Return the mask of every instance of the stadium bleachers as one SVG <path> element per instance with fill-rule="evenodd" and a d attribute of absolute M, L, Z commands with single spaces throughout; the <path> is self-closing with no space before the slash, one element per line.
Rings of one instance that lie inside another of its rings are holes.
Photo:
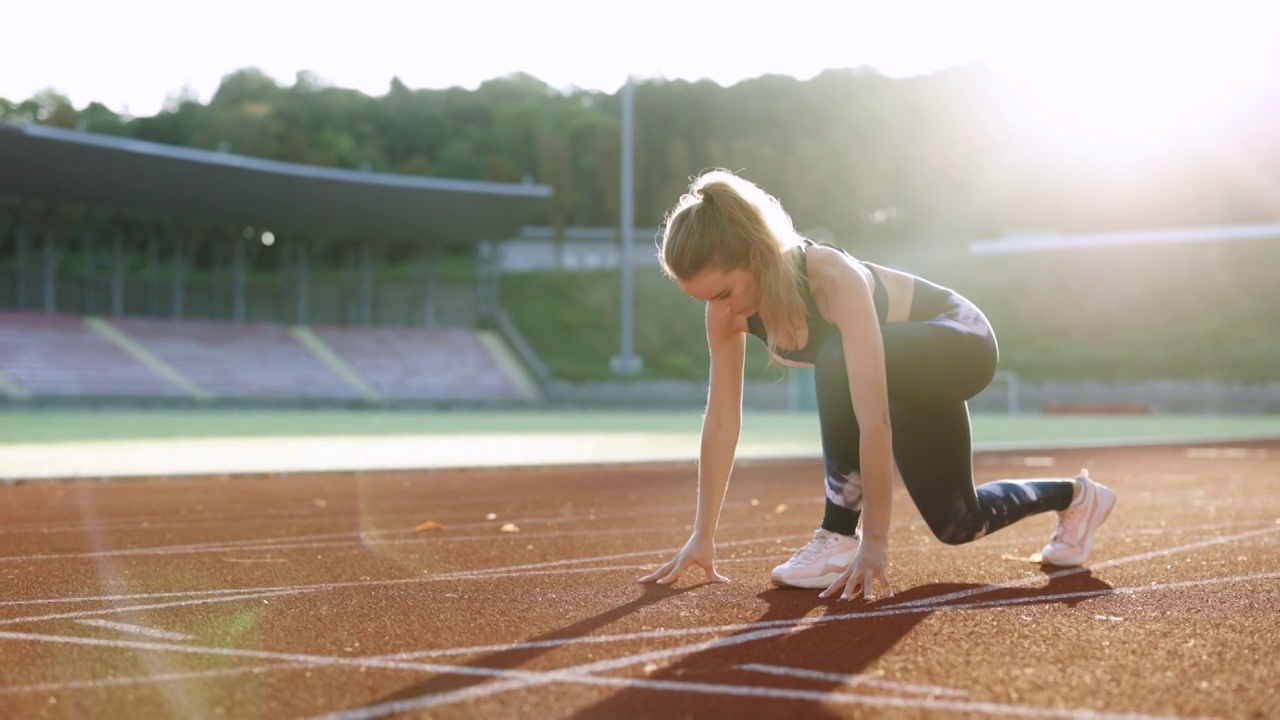
<path fill-rule="evenodd" d="M 185 391 L 127 353 L 109 340 L 94 331 L 79 316 L 38 312 L 0 310 L 0 370 L 22 388 L 33 395 L 62 396 L 145 396 L 149 397 L 182 396 Z"/>
<path fill-rule="evenodd" d="M 67 314 L 0 310 L 0 381 L 0 395 L 7 388 L 18 396 L 173 398 L 187 397 L 280 400 L 492 401 L 521 400 L 521 393 L 476 330 L 448 327 L 314 327 L 302 332 L 288 325 L 217 320 L 178 320 L 135 318 L 103 320 Z"/>
<path fill-rule="evenodd" d="M 518 393 L 493 357 L 482 344 L 475 332 L 464 328 L 440 327 L 347 327 L 319 326 L 312 329 L 346 362 L 385 397 L 411 399 L 472 400 L 518 399 Z"/>
<path fill-rule="evenodd" d="M 114 325 L 150 353 L 167 363 L 197 385 L 215 396 L 234 398 L 320 398 L 353 399 L 358 397 L 357 391 L 327 367 L 290 334 L 288 326 L 262 323 L 247 323 L 218 320 L 163 320 L 130 318 L 112 321 Z"/>

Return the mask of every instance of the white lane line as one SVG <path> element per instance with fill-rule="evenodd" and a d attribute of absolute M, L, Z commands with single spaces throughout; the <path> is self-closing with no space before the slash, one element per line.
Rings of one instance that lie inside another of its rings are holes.
<path fill-rule="evenodd" d="M 712 634 L 731 634 L 776 627 L 787 632 L 799 627 L 822 623 L 943 611 L 980 609 L 1015 604 L 1032 604 L 1110 596 L 1130 595 L 1140 591 L 1198 587 L 1215 584 L 1280 579 L 1280 571 L 1233 577 L 1220 580 L 1183 581 L 1175 583 L 1146 585 L 1129 588 L 1102 589 L 984 601 L 956 605 L 898 606 L 873 610 L 829 614 L 815 619 L 785 619 L 726 625 L 641 631 L 636 632 L 539 641 L 533 641 L 403 652 L 385 657 L 408 660 L 464 655 L 492 654 L 530 649 L 559 647 L 568 645 L 605 644 L 642 640 L 665 639 Z"/>
<path fill-rule="evenodd" d="M 788 621 L 789 627 L 756 631 L 727 638 L 718 638 L 673 648 L 589 663 L 544 673 L 539 678 L 522 681 L 515 675 L 512 680 L 437 693 L 320 716 L 324 720 L 362 720 L 480 699 L 511 690 L 521 690 L 557 682 L 673 690 L 688 690 L 699 686 L 687 683 L 599 677 L 595 673 L 609 672 L 641 663 L 664 661 L 675 657 L 792 633 L 800 627 L 885 614 L 900 614 L 960 610 L 1032 602 L 1041 602 L 1113 594 L 1114 590 L 1109 589 L 964 604 L 960 606 L 906 607 L 879 612 L 859 613 Z M 1095 711 L 1061 711 L 1042 708 L 1011 706 L 982 707 L 964 703 L 926 705 L 924 701 L 893 698 L 867 698 L 869 702 L 885 701 L 885 706 L 1008 713 L 1037 715 L 1041 712 L 1057 713 L 1049 717 L 1098 717 L 1104 715 Z M 760 694 L 760 688 L 743 688 L 741 693 L 734 691 L 734 686 L 705 685 L 691 691 L 727 694 Z M 776 691 L 796 694 L 767 696 L 823 701 L 831 694 L 826 692 Z M 1155 584 L 1130 588 L 1134 592 L 1146 592 L 1156 589 Z M 1172 584 L 1182 586 L 1209 584 L 1205 580 Z M 850 695 L 858 701 L 867 696 Z M 1269 573 L 1269 577 L 1280 577 L 1280 573 Z M 1225 581 L 1235 581 L 1243 578 L 1232 578 Z"/>
<path fill-rule="evenodd" d="M 637 654 L 616 659 L 571 667 L 560 672 L 588 674 L 618 669 L 643 662 L 663 661 L 673 657 L 730 646 L 791 633 L 798 627 L 845 619 L 917 612 L 931 612 L 945 610 L 970 609 L 988 604 L 980 602 L 957 606 L 953 605 L 904 603 L 884 610 L 808 619 L 775 629 L 758 630 L 726 638 L 718 638 L 689 644 L 665 650 Z M 1109 561 L 1110 566 L 1178 553 L 1206 546 L 1280 531 L 1280 526 L 1262 531 L 1248 532 L 1204 542 L 1192 543 L 1151 553 L 1145 553 Z M 1022 601 L 1043 602 L 1069 596 L 1084 597 L 1114 593 L 1113 588 L 1103 591 L 1080 594 L 1074 593 L 995 601 L 994 604 L 1010 604 Z M 397 701 L 397 707 L 417 701 L 428 703 L 423 707 L 432 707 L 462 700 L 442 700 L 452 693 L 438 693 Z M 985 586 L 976 590 L 990 592 L 1038 581 L 1040 577 L 1031 577 L 1003 586 Z M 477 699 L 488 695 L 479 688 L 468 688 L 457 692 L 460 699 Z M 957 597 L 957 592 L 928 599 L 923 602 L 942 603 Z M 530 686 L 542 685 L 556 680 L 530 680 Z M 958 595 L 966 597 L 976 594 L 966 592 Z M 382 715 L 374 714 L 357 717 L 378 717 Z M 1074 568 L 1073 571 L 1084 572 L 1086 568 Z M 490 694 L 507 691 L 494 689 Z"/>
<path fill-rule="evenodd" d="M 306 586 L 285 586 L 281 587 L 264 587 L 163 592 L 66 597 L 0 601 L 0 606 L 49 605 L 97 602 L 112 602 L 181 597 L 182 598 L 193 598 L 209 596 L 239 594 L 249 592 L 263 592 L 285 590 L 301 590 L 310 589 Z"/>
<path fill-rule="evenodd" d="M 70 553 L 43 553 L 9 556 L 0 556 L 0 562 L 24 562 L 113 557 L 199 554 L 236 550 L 242 551 L 308 549 L 354 545 L 391 545 L 446 542 L 471 542 L 499 539 L 492 534 L 455 536 L 444 535 L 433 537 L 422 536 L 412 529 L 394 529 L 315 534 L 274 538 L 259 538 L 164 546 Z M 626 529 L 528 533 L 522 534 L 522 538 L 535 539 L 664 532 L 687 529 L 684 525 Z M 1274 521 L 1246 521 L 1179 527 L 1178 531 L 1221 528 Z M 1170 528 L 1152 528 L 1133 531 L 1140 534 L 1168 532 Z M 730 524 L 722 528 L 757 527 L 749 524 Z M 407 536 L 393 539 L 379 539 L 386 536 Z M 807 533 L 794 537 L 809 537 Z M 758 540 L 763 543 L 774 538 Z M 488 527 L 476 523 L 475 527 Z M 1009 545 L 1021 541 L 1008 541 Z"/>
<path fill-rule="evenodd" d="M 18 562 L 138 556 L 158 556 L 197 554 L 235 550 L 240 551 L 310 549 L 330 547 L 413 544 L 422 544 L 508 540 L 509 536 L 493 534 L 494 528 L 488 528 L 491 532 L 480 535 L 425 535 L 413 529 L 403 529 L 334 533 L 276 538 L 260 538 L 165 546 L 96 551 L 0 556 L 0 562 Z M 688 525 L 598 530 L 539 532 L 521 533 L 521 539 L 549 539 L 572 537 L 636 534 L 649 534 L 687 530 Z M 746 524 L 723 524 L 721 528 L 759 527 Z M 407 536 L 399 538 L 383 539 L 379 536 Z"/>
<path fill-rule="evenodd" d="M 645 687 L 680 690 L 651 684 L 659 681 L 598 677 L 595 673 L 609 672 L 641 663 L 660 662 L 679 656 L 712 650 L 792 633 L 799 629 L 814 625 L 881 615 L 957 611 L 1009 605 L 1082 598 L 1113 594 L 1115 590 L 1092 590 L 1052 595 L 984 602 L 980 601 L 954 606 L 903 607 L 887 611 L 806 618 L 791 622 L 789 627 L 756 631 L 725 638 L 718 638 L 677 647 L 575 666 L 545 673 L 536 679 L 522 680 L 516 677 L 506 682 L 484 684 L 457 690 L 431 694 L 320 716 L 318 720 L 363 720 L 485 698 L 503 692 L 516 691 L 558 682 L 586 684 L 615 684 L 622 687 Z M 1097 711 L 1057 711 L 1041 708 L 1020 708 L 1017 713 L 1025 715 L 1027 711 L 1070 712 L 1082 713 L 1068 717 L 1100 717 Z M 829 694 L 824 692 L 793 696 L 797 699 L 825 700 Z M 1203 581 L 1188 581 L 1159 587 L 1178 588 L 1209 583 Z M 1148 592 L 1156 589 L 1155 584 L 1124 589 L 1130 593 Z M 952 705 L 934 708 L 963 711 L 979 709 Z M 1219 579 L 1218 582 L 1258 579 L 1257 575 L 1241 578 Z M 874 698 L 903 703 L 913 701 L 893 698 Z M 709 693 L 721 686 L 707 685 L 704 691 Z M 1280 578 L 1280 573 L 1267 573 L 1268 578 Z M 921 707 L 916 705 L 899 705 L 905 707 Z M 1018 706 L 1002 706 L 1007 710 Z"/>
<path fill-rule="evenodd" d="M 237 513 L 205 514 L 182 521 L 159 519 L 155 516 L 140 518 L 121 518 L 97 521 L 64 520 L 48 523 L 41 522 L 9 525 L 0 530 L 0 536 L 29 534 L 43 537 L 61 533 L 81 533 L 93 530 L 113 531 L 156 531 L 176 528 L 191 529 L 202 527 L 224 527 L 230 522 L 245 526 L 267 525 L 278 526 L 285 523 L 332 522 L 334 516 L 315 510 L 303 510 L 292 512 L 281 511 L 277 516 L 258 515 L 250 516 Z M 163 518 L 170 518 L 174 514 L 166 514 Z"/>
<path fill-rule="evenodd" d="M 1046 578 L 1051 579 L 1117 566 L 1237 541 L 1280 532 L 1280 527 L 1274 526 L 1266 528 L 1214 538 L 1169 548 L 1128 556 L 1081 567 L 1072 567 L 1048 573 L 1043 576 L 1032 576 L 1000 584 L 991 584 L 937 596 L 929 597 L 901 603 L 902 606 L 942 603 L 1008 588 L 1029 585 Z"/>
<path fill-rule="evenodd" d="M 273 597 L 287 597 L 324 590 L 345 589 L 359 587 L 416 584 L 454 578 L 431 578 L 382 581 L 360 581 L 302 586 L 286 586 L 279 588 L 265 588 L 258 592 L 246 592 L 240 589 L 199 592 L 206 597 L 186 601 L 137 605 L 5 619 L 0 619 L 0 625 L 6 625 L 116 613 L 141 612 L 159 609 L 233 600 Z M 652 565 L 621 565 L 514 573 L 489 577 L 512 577 L 525 578 L 546 575 L 560 575 L 627 571 L 632 572 L 651 569 Z M 717 561 L 721 564 L 778 560 L 778 555 L 736 558 Z M 145 597 L 191 597 L 192 592 L 149 594 Z M 115 596 L 115 599 L 137 599 L 141 596 Z"/>
<path fill-rule="evenodd" d="M 230 549 L 260 549 L 273 548 L 305 541 L 344 538 L 358 539 L 365 536 L 399 533 L 409 533 L 413 530 L 385 530 L 383 531 L 329 533 L 279 538 L 259 538 L 198 543 L 191 544 L 70 553 L 50 553 L 13 556 L 0 556 L 0 562 L 20 562 L 27 561 L 115 557 L 141 555 L 174 555 L 213 552 Z M 299 545 L 303 547 L 312 547 L 312 545 Z"/>
<path fill-rule="evenodd" d="M 189 529 L 204 526 L 226 527 L 229 520 L 239 525 L 251 525 L 311 522 L 333 522 L 335 509 L 320 513 L 314 509 L 295 510 L 274 510 L 253 515 L 238 513 L 205 514 L 178 522 L 155 518 L 169 515 L 88 522 L 73 520 L 55 522 L 13 523 L 0 528 L 0 535 L 29 533 L 43 535 L 60 532 L 81 532 L 95 528 L 107 530 L 144 530 L 178 528 Z M 593 510 L 584 514 L 561 514 L 538 516 L 513 516 L 504 518 L 502 522 L 537 524 L 558 524 L 592 520 L 606 521 L 641 517 L 666 516 L 688 509 L 685 504 L 648 505 L 636 510 Z M 452 529 L 475 529 L 491 527 L 494 522 L 476 520 L 483 512 L 464 513 L 455 511 L 455 515 L 436 518 Z M 413 526 L 422 519 L 417 512 L 402 511 L 383 516 L 384 524 L 403 518 L 402 526 Z M 792 507 L 819 504 L 823 502 L 810 497 L 784 498 L 777 500 Z M 749 501 L 725 502 L 726 510 L 748 507 Z M 475 508 L 493 504 L 488 500 L 471 503 Z"/>
<path fill-rule="evenodd" d="M 592 676 L 570 676 L 551 679 L 587 685 L 708 695 L 722 697 L 746 697 L 803 701 L 900 709 L 984 714 L 1042 718 L 1063 718 L 1074 720 L 1106 719 L 1163 720 L 1178 717 L 1130 713 L 1115 713 L 1096 710 L 1076 710 L 1049 708 L 1038 706 L 921 698 L 904 698 L 821 691 L 813 691 L 685 681 L 654 680 Z M 313 720 L 367 720 L 387 715 L 434 707 L 444 703 L 415 704 L 411 700 L 385 704 L 386 709 L 371 713 L 359 709 L 316 716 Z M 489 691 L 489 695 L 508 689 L 515 681 L 495 683 L 472 689 Z M 478 695 L 465 690 L 455 692 L 449 703 L 473 699 Z"/>
<path fill-rule="evenodd" d="M 812 625 L 886 615 L 993 608 L 1012 605 L 1087 598 L 1113 594 L 1129 595 L 1249 581 L 1280 579 L 1280 571 L 1242 576 L 1133 586 L 1116 589 L 1103 589 L 989 601 L 977 601 L 961 605 L 888 609 L 880 612 L 856 613 L 753 624 L 777 628 L 778 622 L 786 622 L 789 627 L 766 630 L 659 651 L 582 665 L 550 672 L 538 672 L 410 662 L 397 659 L 402 655 L 345 658 L 317 655 L 155 643 L 142 641 L 114 640 L 4 631 L 0 631 L 0 639 L 231 657 L 323 666 L 360 666 L 490 678 L 507 678 L 502 681 L 451 692 L 409 699 L 401 702 L 425 702 L 424 707 L 482 697 L 501 692 L 556 682 L 591 682 L 586 673 L 609 671 L 652 660 L 664 660 L 685 654 L 793 632 Z M 28 687 L 48 689 L 49 683 Z M 19 692 L 23 686 L 13 686 L 8 691 Z M 614 641 L 631 637 L 618 635 Z M 264 667 L 284 669 L 284 665 Z"/>
<path fill-rule="evenodd" d="M 8 625 L 66 619 L 76 619 L 104 615 L 138 612 L 159 609 L 191 606 L 214 603 L 288 596 L 308 591 L 287 590 L 283 591 L 262 592 L 220 596 L 146 605 L 124 606 L 14 618 L 0 619 L 0 625 Z"/>
<path fill-rule="evenodd" d="M 95 521 L 66 521 L 59 523 L 29 523 L 25 525 L 10 525 L 0 529 L 0 535 L 25 531 L 46 536 L 52 532 L 83 532 L 96 529 L 113 530 L 146 530 L 178 527 L 186 529 L 203 526 L 225 528 L 228 520 L 236 520 L 238 524 L 261 524 L 276 523 L 277 519 L 267 516 L 245 516 L 237 514 L 225 514 L 220 516 L 206 516 L 181 522 L 153 521 L 148 519 Z M 505 517 L 502 522 L 533 525 L 551 525 L 587 521 L 606 521 L 667 515 L 687 509 L 683 504 L 646 506 L 641 510 L 594 510 L 586 514 Z M 422 520 L 419 514 L 402 512 L 390 517 L 403 517 L 402 527 L 380 530 L 363 530 L 281 537 L 261 538 L 138 549 L 149 553 L 167 548 L 181 549 L 211 545 L 267 543 L 337 538 L 365 538 L 378 535 L 416 533 L 410 528 Z M 494 528 L 494 521 L 481 521 L 462 518 L 437 518 L 452 530 L 481 530 Z M 311 510 L 274 511 L 281 515 L 304 516 L 285 519 L 290 521 L 331 522 L 332 516 L 315 515 Z M 782 498 L 781 502 L 793 507 L 820 504 L 811 497 Z M 0 561 L 15 559 L 52 559 L 72 556 L 66 554 L 0 557 Z M 726 510 L 750 506 L 748 501 L 726 502 Z M 749 523 L 722 524 L 721 528 L 758 527 Z M 492 505 L 487 500 L 476 505 Z M 679 527 L 687 531 L 688 525 Z M 385 518 L 384 524 L 393 521 Z"/>
<path fill-rule="evenodd" d="M 493 571 L 484 571 L 480 574 L 462 573 L 417 578 L 318 584 L 224 591 L 201 591 L 178 595 L 188 597 L 192 594 L 204 594 L 211 596 L 185 601 L 23 617 L 0 620 L 1 625 L 139 611 L 223 601 L 286 595 L 345 588 L 399 585 L 472 578 L 523 577 L 545 574 L 599 572 L 617 569 L 597 567 L 541 572 L 528 572 L 525 568 L 555 566 L 569 563 L 594 562 L 611 559 L 650 555 L 671 550 L 654 550 L 547 563 L 536 563 L 503 568 L 514 572 L 499 574 Z M 1280 532 L 1280 527 L 1273 527 L 1209 540 L 1110 561 L 1099 567 L 1126 563 L 1254 536 Z M 999 585 L 987 585 L 947 595 L 921 599 L 901 604 L 907 606 L 939 603 L 983 593 L 1032 584 L 1039 581 L 1046 576 L 1030 576 Z M 1084 568 L 1071 568 L 1047 575 L 1051 578 L 1083 572 Z M 721 547 L 759 543 L 758 539 L 722 543 Z M 452 649 L 449 654 L 464 654 L 472 649 Z M 573 642 L 591 642 L 592 638 L 582 638 Z M 521 647 L 517 644 L 509 647 Z"/>
<path fill-rule="evenodd" d="M 420 577 L 283 586 L 265 586 L 245 588 L 77 597 L 0 601 L 0 606 L 17 605 L 36 605 L 146 599 L 166 597 L 193 597 L 239 593 L 266 592 L 280 593 L 411 584 L 471 579 L 517 578 L 542 574 L 577 573 L 623 569 L 645 569 L 650 565 L 592 567 L 539 572 L 527 572 L 534 569 L 562 567 L 566 565 L 592 563 L 614 560 L 674 553 L 679 548 L 663 548 L 609 555 L 519 565 L 488 569 L 463 571 Z M 720 548 L 773 543 L 773 538 L 765 540 L 755 539 L 718 543 Z M 810 537 L 806 534 L 787 537 L 791 538 Z M 20 622 L 20 618 L 1 622 Z M 730 558 L 719 562 L 729 562 Z"/>
<path fill-rule="evenodd" d="M 513 571 L 536 570 L 595 562 L 651 556 L 655 554 L 676 552 L 679 548 L 665 548 L 667 549 L 639 551 L 575 559 L 538 562 L 500 568 L 465 571 L 435 577 L 446 577 L 450 579 L 483 578 L 487 579 L 496 575 L 506 575 Z M 717 543 L 717 548 L 735 547 L 774 543 L 776 538 L 751 538 L 753 539 Z M 804 533 L 777 538 L 784 541 L 811 537 L 811 533 Z"/>
<path fill-rule="evenodd" d="M 668 548 L 605 556 L 598 556 L 533 564 L 474 570 L 425 577 L 284 586 L 267 586 L 220 589 L 26 599 L 12 600 L 0 600 L 0 606 L 45 605 L 90 602 L 113 602 L 178 597 L 194 597 L 252 592 L 283 591 L 295 590 L 304 591 L 421 583 L 472 578 L 495 578 L 531 576 L 550 573 L 520 573 L 520 569 L 558 565 L 587 563 L 675 552 L 674 548 Z M 1271 527 L 1280 521 L 1259 520 L 1255 521 L 1238 521 L 1177 527 L 1177 531 L 1225 529 L 1233 527 L 1265 525 Z M 720 548 L 760 544 L 776 544 L 780 541 L 808 538 L 809 534 L 788 535 L 717 543 Z M 614 565 L 563 571 L 567 574 L 594 571 L 613 571 L 650 568 L 648 565 L 623 566 Z M 1019 538 L 1004 540 L 988 538 L 982 541 L 984 547 L 1026 544 L 1030 541 Z M 1128 534 L 1145 535 L 1161 535 L 1170 532 L 1170 528 L 1160 526 L 1128 530 Z M 931 543 L 927 545 L 900 547 L 896 552 L 926 552 L 936 550 L 936 546 Z M 718 558 L 717 563 L 770 559 L 775 556 L 764 556 L 755 558 Z"/>
<path fill-rule="evenodd" d="M 194 680 L 201 680 L 245 674 L 264 674 L 275 671 L 281 671 L 315 667 L 314 663 L 273 663 L 262 665 L 250 665 L 238 667 L 199 671 L 151 674 L 136 676 L 118 676 L 107 678 L 85 680 L 39 683 L 26 685 L 0 686 L 0 695 L 7 695 L 30 693 L 50 693 L 81 690 L 94 690 L 122 686 L 156 684 Z"/>
<path fill-rule="evenodd" d="M 106 639 L 6 631 L 0 631 L 0 639 L 162 652 L 174 652 L 188 654 L 278 661 L 320 666 L 332 666 L 375 667 L 389 669 L 458 674 L 485 677 L 517 676 L 522 677 L 540 677 L 540 673 L 529 671 L 505 670 L 390 660 L 373 657 L 353 657 L 349 658 L 301 653 L 286 653 L 270 651 L 169 644 L 145 641 Z"/>
<path fill-rule="evenodd" d="M 858 617 L 875 617 L 899 613 L 896 608 L 938 607 L 947 602 L 980 594 L 1021 587 L 1067 575 L 1085 572 L 1091 568 L 1066 569 L 1045 575 L 1032 575 L 1002 584 L 989 584 L 963 591 L 895 604 L 878 610 L 831 614 L 824 617 L 839 619 Z M 604 642 L 610 642 L 610 636 L 587 636 L 579 638 L 442 649 L 403 654 L 402 657 L 430 657 L 448 655 L 487 653 L 536 647 L 553 647 L 557 645 Z M 724 632 L 736 632 L 765 627 L 792 627 L 795 621 L 789 620 L 762 621 L 762 622 L 643 632 L 626 634 L 629 640 Z M 1115 566 L 1150 558 L 1171 555 L 1215 544 L 1220 544 L 1262 535 L 1280 533 L 1280 526 L 1232 535 L 1108 561 L 1106 566 Z"/>
<path fill-rule="evenodd" d="M 130 601 L 178 597 L 189 598 L 257 592 L 271 592 L 281 594 L 299 592 L 423 584 L 435 582 L 475 579 L 495 579 L 528 578 L 540 576 L 629 571 L 650 571 L 656 566 L 650 562 L 643 564 L 608 565 L 574 568 L 492 573 L 483 575 L 463 574 L 437 575 L 418 578 L 396 578 L 384 580 L 369 580 L 282 586 L 266 586 L 224 589 L 146 593 L 0 601 L 0 606 L 61 605 L 78 603 Z M 716 564 L 724 564 L 779 560 L 787 554 L 771 554 L 718 559 Z"/>
<path fill-rule="evenodd" d="M 963 697 L 970 694 L 966 691 L 932 685 L 927 685 L 895 681 L 858 674 L 836 673 L 773 665 L 753 663 L 737 666 L 737 669 L 783 677 L 788 677 L 838 683 L 840 685 L 859 685 L 922 695 L 952 697 Z"/>
<path fill-rule="evenodd" d="M 101 619 L 92 618 L 75 620 L 80 624 L 108 629 L 160 639 L 182 641 L 196 639 L 192 636 L 145 626 L 117 622 Z"/>

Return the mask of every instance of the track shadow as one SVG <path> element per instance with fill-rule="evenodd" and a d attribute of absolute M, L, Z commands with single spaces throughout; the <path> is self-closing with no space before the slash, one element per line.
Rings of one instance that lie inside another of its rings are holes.
<path fill-rule="evenodd" d="M 1084 570 L 1068 574 L 1049 574 L 1062 569 L 1043 567 L 1049 583 L 1037 588 L 1015 588 L 971 594 L 938 604 L 928 604 L 911 611 L 905 604 L 975 590 L 983 585 L 941 583 L 912 588 L 889 599 L 870 603 L 817 599 L 817 591 L 768 590 L 758 595 L 769 607 L 755 622 L 764 622 L 867 612 L 868 618 L 821 623 L 779 636 L 713 648 L 681 657 L 674 662 L 642 676 L 645 680 L 792 689 L 824 694 L 839 690 L 847 684 L 843 677 L 861 673 L 890 650 L 936 609 L 976 602 L 1005 600 L 1029 604 L 1061 603 L 1070 607 L 1092 596 L 1065 599 L 1052 597 L 1065 593 L 1106 593 L 1112 587 Z M 811 718 L 848 716 L 815 702 L 797 704 L 797 700 L 693 691 L 676 697 L 671 689 L 627 687 L 574 715 L 579 718 L 649 718 L 696 717 L 771 718 L 801 716 Z M 782 677 L 742 668 L 750 664 L 819 672 L 831 677 Z M 815 613 L 815 608 L 826 608 L 826 613 Z M 724 638 L 731 643 L 735 635 Z"/>
<path fill-rule="evenodd" d="M 589 635 L 593 632 L 645 607 L 699 588 L 706 583 L 675 588 L 647 583 L 640 586 L 643 590 L 639 597 L 618 607 L 553 631 L 520 641 L 526 643 L 560 640 L 571 640 Z M 463 675 L 442 675 L 423 683 L 411 686 L 377 700 L 372 704 L 379 704 L 461 689 L 491 681 L 488 677 Z M 465 663 L 454 663 L 446 657 L 439 662 L 485 669 L 514 669 L 556 648 L 551 647 L 526 647 L 489 653 L 478 656 Z"/>

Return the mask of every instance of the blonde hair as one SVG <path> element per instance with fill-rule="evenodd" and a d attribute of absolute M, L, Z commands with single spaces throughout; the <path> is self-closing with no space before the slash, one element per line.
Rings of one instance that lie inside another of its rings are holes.
<path fill-rule="evenodd" d="M 788 251 L 802 247 L 804 242 L 778 200 L 753 183 L 726 170 L 714 169 L 698 176 L 666 216 L 660 241 L 659 260 L 664 273 L 673 279 L 686 280 L 709 267 L 725 271 L 748 268 L 753 274 L 761 291 L 760 313 L 766 332 L 766 344 L 771 353 L 776 353 L 780 339 L 787 339 L 792 347 L 796 344 L 798 330 L 805 325 L 806 306 L 800 292 L 801 276 L 799 266 L 801 253 Z"/>

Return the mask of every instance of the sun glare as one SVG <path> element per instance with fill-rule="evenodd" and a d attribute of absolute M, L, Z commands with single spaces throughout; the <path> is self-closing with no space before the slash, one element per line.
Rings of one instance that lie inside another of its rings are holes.
<path fill-rule="evenodd" d="M 1261 85 L 1277 60 L 1273 44 L 1256 39 L 1256 28 L 1196 27 L 1194 18 L 1184 18 L 1180 27 L 1169 27 L 1170 19 L 1147 16 L 1127 27 L 1119 23 L 1107 34 L 1075 32 L 1065 27 L 1059 41 L 1035 48 L 1010 48 L 986 61 L 1005 81 L 1009 104 L 1030 139 L 1107 163 L 1121 165 L 1153 159 L 1177 147 L 1211 141 L 1231 131 L 1233 122 L 1245 111 L 1252 92 Z"/>

